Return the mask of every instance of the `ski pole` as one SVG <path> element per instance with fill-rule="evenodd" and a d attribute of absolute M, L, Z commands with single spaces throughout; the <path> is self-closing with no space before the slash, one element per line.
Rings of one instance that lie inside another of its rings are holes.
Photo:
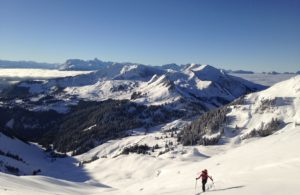
<path fill-rule="evenodd" d="M 197 181 L 197 180 L 196 178 L 195 185 L 195 195 L 196 193 Z"/>
<path fill-rule="evenodd" d="M 212 180 L 212 186 L 215 191 L 215 189 L 214 180 L 213 182 Z"/>

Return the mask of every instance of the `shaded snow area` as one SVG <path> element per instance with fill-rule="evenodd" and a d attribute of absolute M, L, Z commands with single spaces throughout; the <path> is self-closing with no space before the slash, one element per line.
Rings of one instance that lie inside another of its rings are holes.
<path fill-rule="evenodd" d="M 47 152 L 37 145 L 21 141 L 16 138 L 7 136 L 1 133 L 0 134 L 0 180 L 1 184 L 0 189 L 0 194 L 10 194 L 19 195 L 27 193 L 34 194 L 80 194 L 92 192 L 96 192 L 100 189 L 108 187 L 98 182 L 94 182 L 91 180 L 89 175 L 84 169 L 77 166 L 78 162 L 75 158 L 67 157 L 61 158 L 59 154 L 52 154 L 51 152 Z"/>

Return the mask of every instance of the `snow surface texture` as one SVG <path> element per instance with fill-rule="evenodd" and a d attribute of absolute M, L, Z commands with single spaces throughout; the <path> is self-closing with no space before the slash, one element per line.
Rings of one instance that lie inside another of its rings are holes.
<path fill-rule="evenodd" d="M 209 181 L 207 185 L 209 189 L 205 194 L 240 195 L 263 195 L 267 194 L 278 195 L 286 194 L 295 195 L 300 194 L 300 155 L 299 151 L 300 143 L 300 116 L 298 108 L 300 107 L 300 75 L 287 81 L 279 83 L 264 91 L 246 96 L 243 104 L 233 106 L 231 112 L 227 114 L 233 118 L 230 125 L 239 127 L 236 135 L 232 137 L 225 135 L 224 139 L 229 139 L 221 145 L 207 146 L 184 147 L 176 142 L 176 138 L 172 137 L 170 129 L 180 128 L 189 122 L 180 120 L 151 129 L 146 135 L 143 129 L 131 130 L 132 136 L 118 140 L 113 140 L 95 148 L 88 152 L 73 158 L 59 159 L 52 164 L 45 161 L 42 151 L 33 145 L 23 146 L 19 141 L 13 140 L 2 135 L 0 145 L 3 150 L 11 149 L 12 153 L 18 154 L 28 162 L 29 166 L 34 165 L 42 169 L 41 176 L 24 176 L 18 177 L 0 173 L 0 194 L 16 195 L 29 193 L 33 195 L 48 194 L 74 195 L 85 194 L 143 194 L 147 195 L 160 194 L 202 194 L 199 180 L 195 190 L 195 179 L 205 167 L 214 180 L 214 185 Z M 266 137 L 257 137 L 241 140 L 240 137 L 250 129 L 257 126 L 262 122 L 268 121 L 275 116 L 286 123 L 278 132 Z M 124 148 L 135 144 L 152 146 L 159 145 L 158 150 L 145 155 L 139 154 L 120 155 Z M 266 107 L 261 107 L 261 100 L 274 100 Z M 167 144 L 170 152 L 162 153 L 166 148 Z M 79 162 L 80 167 L 74 167 Z M 2 161 L 6 159 L 0 155 Z M 13 143 L 9 147 L 8 143 Z"/>

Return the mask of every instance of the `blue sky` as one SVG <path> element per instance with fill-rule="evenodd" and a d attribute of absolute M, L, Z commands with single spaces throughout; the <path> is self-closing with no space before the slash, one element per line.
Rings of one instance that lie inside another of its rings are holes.
<path fill-rule="evenodd" d="M 136 62 L 145 64 L 158 65 L 175 62 L 179 64 L 192 63 L 210 64 L 220 68 L 233 69 L 241 69 L 259 71 L 293 71 L 300 70 L 300 0 L 179 0 L 69 0 L 0 0 L 0 59 L 17 60 L 31 60 L 47 62 L 63 62 L 69 58 L 92 59 L 96 57 L 103 60 L 123 62 Z"/>

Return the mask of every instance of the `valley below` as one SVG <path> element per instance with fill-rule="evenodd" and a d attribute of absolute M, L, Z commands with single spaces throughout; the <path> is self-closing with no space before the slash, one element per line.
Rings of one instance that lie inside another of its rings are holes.
<path fill-rule="evenodd" d="M 7 82 L 13 80 L 8 73 L 1 76 L 6 83 L 0 91 L 0 194 L 58 194 L 62 195 L 91 194 L 201 194 L 201 182 L 195 180 L 203 169 L 207 169 L 215 182 L 208 181 L 206 193 L 230 195 L 237 194 L 298 194 L 300 158 L 298 150 L 300 135 L 300 115 L 298 109 L 300 105 L 300 76 L 295 76 L 285 80 L 281 77 L 258 84 L 254 83 L 263 75 L 257 75 L 254 80 L 249 81 L 235 75 L 230 75 L 209 65 L 189 64 L 172 68 L 154 67 L 136 64 L 116 64 L 104 63 L 99 70 L 79 71 L 57 70 L 45 71 L 42 76 L 37 70 L 26 70 L 13 82 Z M 71 61 L 62 66 L 67 69 Z"/>

